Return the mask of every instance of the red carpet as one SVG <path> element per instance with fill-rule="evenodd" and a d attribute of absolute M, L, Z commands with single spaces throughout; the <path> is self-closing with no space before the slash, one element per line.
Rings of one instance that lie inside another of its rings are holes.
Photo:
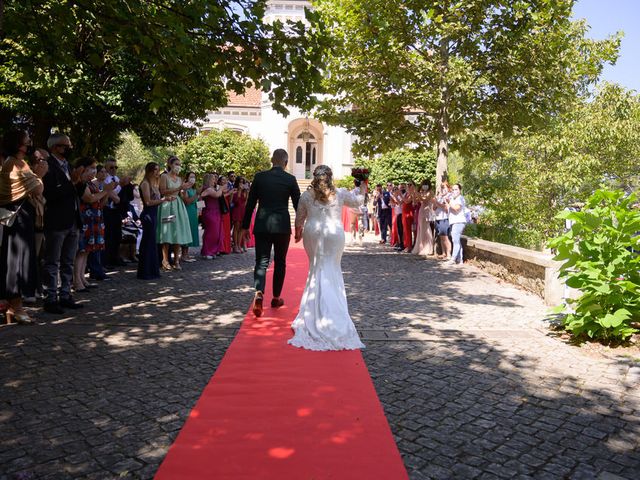
<path fill-rule="evenodd" d="M 297 245 L 289 250 L 284 294 L 285 306 L 277 310 L 270 308 L 270 277 L 265 298 L 265 312 L 258 321 L 250 312 L 212 379 L 205 389 L 158 471 L 155 479 L 284 479 L 307 480 L 377 479 L 386 480 L 404 479 L 408 477 L 360 351 L 314 352 L 295 348 L 285 343 L 292 335 L 290 325 L 296 315 L 308 271 L 307 259 L 303 249 Z"/>

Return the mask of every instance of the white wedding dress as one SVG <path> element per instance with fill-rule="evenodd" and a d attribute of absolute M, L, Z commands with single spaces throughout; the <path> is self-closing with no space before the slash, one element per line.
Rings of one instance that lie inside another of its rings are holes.
<path fill-rule="evenodd" d="M 343 205 L 357 209 L 365 200 L 356 188 L 353 193 L 345 189 L 338 189 L 334 199 L 326 204 L 316 201 L 312 190 L 308 190 L 302 194 L 298 206 L 295 223 L 296 227 L 304 226 L 303 237 L 303 244 L 309 259 L 309 272 L 298 315 L 291 326 L 295 333 L 288 343 L 297 347 L 320 351 L 364 348 L 349 314 L 341 265 L 341 260 L 345 243 L 345 235 L 342 220 L 342 211 Z"/>

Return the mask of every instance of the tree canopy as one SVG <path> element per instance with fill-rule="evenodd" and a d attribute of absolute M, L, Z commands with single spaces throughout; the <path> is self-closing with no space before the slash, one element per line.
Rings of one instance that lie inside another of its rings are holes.
<path fill-rule="evenodd" d="M 481 219 L 482 223 L 495 229 L 497 235 L 494 239 L 527 247 L 541 246 L 551 237 L 559 233 L 564 225 L 554 217 L 565 208 L 582 204 L 600 185 L 630 191 L 637 189 L 640 176 L 640 96 L 613 84 L 602 84 L 591 101 L 580 102 L 575 108 L 550 122 L 545 130 L 508 139 L 486 139 L 483 144 L 477 143 L 473 153 L 466 157 L 462 172 L 469 201 L 487 206 L 487 212 Z"/>
<path fill-rule="evenodd" d="M 157 145 L 184 139 L 193 130 L 192 125 L 211 111 L 226 104 L 228 89 L 241 94 L 248 86 L 257 86 L 267 93 L 276 111 L 285 112 L 288 104 L 307 108 L 313 100 L 312 92 L 318 88 L 320 74 L 317 67 L 322 46 L 322 35 L 307 31 L 301 22 L 284 24 L 278 21 L 271 25 L 262 23 L 266 0 L 43 0 L 0 1 L 0 130 L 19 121 L 34 128 L 37 142 L 42 143 L 53 126 L 70 134 L 80 152 L 86 154 L 112 150 L 118 142 L 119 133 L 127 129 L 135 131 L 146 145 Z"/>
<path fill-rule="evenodd" d="M 599 42 L 585 38 L 587 27 L 584 22 L 570 20 L 574 0 L 541 1 L 535 0 L 474 0 L 470 1 L 436 0 L 316 0 L 318 11 L 327 26 L 333 46 L 327 51 L 324 87 L 331 96 L 321 104 L 320 114 L 326 121 L 343 125 L 358 137 L 355 147 L 357 152 L 367 154 L 377 153 L 412 144 L 417 147 L 438 150 L 438 181 L 446 175 L 449 150 L 452 145 L 460 148 L 479 131 L 492 131 L 507 136 L 527 128 L 541 126 L 564 111 L 597 80 L 604 63 L 616 61 L 619 44 L 619 35 Z"/>

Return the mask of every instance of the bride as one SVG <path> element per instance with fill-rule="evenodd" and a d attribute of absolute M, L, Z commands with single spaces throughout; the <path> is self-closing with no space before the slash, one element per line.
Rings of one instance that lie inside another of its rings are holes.
<path fill-rule="evenodd" d="M 315 169 L 310 189 L 303 193 L 299 201 L 295 222 L 295 241 L 303 240 L 304 247 L 309 259 L 309 272 L 298 315 L 291 326 L 295 333 L 289 344 L 311 350 L 336 350 L 364 348 L 349 314 L 341 265 L 341 260 L 345 243 L 345 235 L 341 217 L 343 205 L 357 209 L 363 202 L 367 187 L 364 181 L 353 193 L 343 189 L 336 189 L 333 183 L 331 169 L 325 165 L 320 165 Z"/>

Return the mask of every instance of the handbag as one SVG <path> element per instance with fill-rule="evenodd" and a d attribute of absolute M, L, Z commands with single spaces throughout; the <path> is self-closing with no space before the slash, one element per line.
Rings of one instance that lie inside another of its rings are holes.
<path fill-rule="evenodd" d="M 0 225 L 8 227 L 12 227 L 22 206 L 24 202 L 23 200 L 16 210 L 11 210 L 0 206 Z"/>
<path fill-rule="evenodd" d="M 222 196 L 219 197 L 220 207 L 221 214 L 225 214 L 229 213 L 229 209 L 226 201 L 224 198 L 223 194 Z"/>

